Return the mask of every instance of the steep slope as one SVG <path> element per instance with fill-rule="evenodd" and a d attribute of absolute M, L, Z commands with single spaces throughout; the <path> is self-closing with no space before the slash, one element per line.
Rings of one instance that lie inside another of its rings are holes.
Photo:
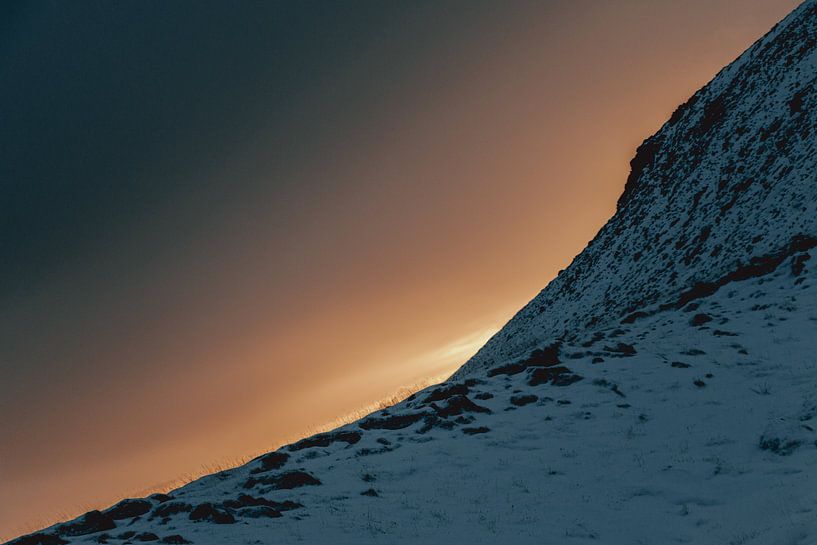
<path fill-rule="evenodd" d="M 817 264 L 817 176 L 814 137 L 817 121 L 817 0 L 802 5 L 680 108 L 657 134 L 640 146 L 616 214 L 568 268 L 519 313 L 450 380 L 352 424 L 289 445 L 238 468 L 205 477 L 168 494 L 130 500 L 16 540 L 17 544 L 96 543 L 467 543 L 816 543 L 817 539 Z"/>
<path fill-rule="evenodd" d="M 813 88 L 817 74 L 817 5 L 807 1 L 675 111 L 662 128 L 639 147 L 616 213 L 581 254 L 463 367 L 458 376 L 525 354 L 546 339 L 576 339 L 586 331 L 613 324 L 636 312 L 652 312 L 662 305 L 680 305 L 685 294 L 701 283 L 717 283 L 753 260 L 813 247 L 815 240 L 796 237 L 817 235 L 815 128 L 817 97 Z"/>

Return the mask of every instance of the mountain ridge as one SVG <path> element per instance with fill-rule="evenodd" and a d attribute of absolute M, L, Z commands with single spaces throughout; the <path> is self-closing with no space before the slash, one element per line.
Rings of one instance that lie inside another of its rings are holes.
<path fill-rule="evenodd" d="M 237 468 L 206 476 L 170 493 L 129 500 L 10 542 L 16 545 L 48 545 L 74 543 L 263 543 L 282 541 L 317 543 L 733 543 L 814 543 L 817 534 L 817 456 L 817 283 L 817 268 L 810 256 L 817 243 L 817 155 L 813 137 L 817 124 L 817 0 L 807 0 L 674 112 L 658 132 L 639 145 L 615 215 L 572 262 L 449 380 L 345 426 L 285 446 Z"/>
<path fill-rule="evenodd" d="M 760 164 L 764 168 L 785 168 L 788 156 L 784 147 L 806 142 L 805 154 L 813 151 L 813 145 L 806 141 L 813 131 L 804 113 L 804 101 L 813 101 L 802 89 L 790 87 L 803 78 L 802 87 L 813 85 L 817 5 L 806 1 L 678 108 L 664 125 L 638 147 L 624 190 L 618 201 L 616 213 L 571 263 L 455 374 L 457 378 L 506 358 L 520 357 L 536 346 L 536 339 L 569 338 L 578 330 L 609 324 L 643 308 L 691 288 L 696 283 L 714 280 L 747 259 L 746 244 L 752 244 L 757 255 L 773 254 L 786 247 L 793 236 L 817 233 L 817 221 L 785 222 L 771 217 L 780 232 L 753 242 L 759 229 L 755 225 L 741 226 L 733 205 L 758 191 L 754 184 L 762 185 L 767 201 L 774 191 L 791 191 L 794 177 L 813 167 L 810 162 L 784 171 L 777 179 L 755 180 L 761 176 L 734 162 L 719 165 L 707 151 L 714 142 L 730 148 L 739 147 L 741 156 L 764 155 L 769 164 Z M 659 275 L 654 278 L 640 278 L 627 268 L 628 260 Z M 712 225 L 699 225 L 710 217 L 728 236 L 723 242 L 712 236 Z M 621 237 L 621 233 L 642 228 L 643 244 Z M 575 319 L 559 319 L 553 315 L 564 316 L 569 305 L 584 312 Z M 733 107 L 740 97 L 748 95 L 755 100 L 740 112 Z M 758 86 L 775 91 L 767 97 L 750 94 Z M 707 252 L 707 270 L 696 270 L 694 264 Z M 669 225 L 661 233 L 651 227 L 669 218 Z M 790 82 L 793 70 L 801 68 L 808 71 Z M 683 182 L 697 184 L 695 191 L 684 190 Z M 637 287 L 628 290 L 614 284 L 637 283 Z M 594 283 L 604 285 L 604 293 L 588 285 Z M 805 209 L 802 216 L 809 219 L 816 217 Z M 607 259 L 600 253 L 612 253 L 615 260 Z M 803 199 L 814 212 L 814 202 Z M 609 275 L 600 277 L 601 268 Z M 718 214 L 711 213 L 717 203 Z M 675 272 L 676 278 L 665 278 Z"/>

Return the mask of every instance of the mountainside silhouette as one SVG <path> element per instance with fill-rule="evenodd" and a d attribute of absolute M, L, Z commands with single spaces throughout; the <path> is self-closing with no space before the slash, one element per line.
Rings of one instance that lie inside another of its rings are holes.
<path fill-rule="evenodd" d="M 315 435 L 258 458 L 241 467 L 204 477 L 168 494 L 128 500 L 13 541 L 15 545 L 144 542 L 214 544 L 295 543 L 714 543 L 817 543 L 817 260 L 811 259 L 817 245 L 817 91 L 817 0 L 801 5 L 674 112 L 662 128 L 639 147 L 615 214 L 577 258 L 446 383 L 421 391 L 401 403 L 330 432 Z"/>
<path fill-rule="evenodd" d="M 815 67 L 817 48 L 817 7 L 811 2 L 805 3 L 720 73 L 674 112 L 662 128 L 639 146 L 615 214 L 583 252 L 535 298 L 462 369 L 461 375 L 501 360 L 522 355 L 547 338 L 579 339 L 585 332 L 667 308 L 677 308 L 692 299 L 705 284 L 721 284 L 750 273 L 753 261 L 778 260 L 816 245 L 817 221 L 815 134 Z"/>

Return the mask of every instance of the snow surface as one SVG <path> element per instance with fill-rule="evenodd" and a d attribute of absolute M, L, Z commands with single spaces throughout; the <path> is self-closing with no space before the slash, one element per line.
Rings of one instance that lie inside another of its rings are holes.
<path fill-rule="evenodd" d="M 640 147 L 617 213 L 575 261 L 446 383 L 425 390 L 395 406 L 328 433 L 313 436 L 235 469 L 204 477 L 166 495 L 128 501 L 20 539 L 16 544 L 161 542 L 210 544 L 332 543 L 741 544 L 813 544 L 817 542 L 817 264 L 817 187 L 814 144 L 817 121 L 817 0 L 802 5 L 677 111 L 661 130 Z"/>
<path fill-rule="evenodd" d="M 669 302 L 697 282 L 714 280 L 728 274 L 738 263 L 783 249 L 797 234 L 817 235 L 817 156 L 815 150 L 817 95 L 813 90 L 817 73 L 817 3 L 810 1 L 804 3 L 679 108 L 656 134 L 646 140 L 638 150 L 618 211 L 574 261 L 480 350 L 455 376 L 461 377 L 504 360 L 521 357 L 546 339 L 578 337 L 585 331 L 613 324 L 634 311 L 644 311 Z"/>

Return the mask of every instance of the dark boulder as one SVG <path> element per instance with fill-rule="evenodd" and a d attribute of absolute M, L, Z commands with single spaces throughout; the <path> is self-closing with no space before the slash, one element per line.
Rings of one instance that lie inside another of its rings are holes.
<path fill-rule="evenodd" d="M 36 533 L 20 537 L 8 543 L 7 545 L 63 545 L 69 543 L 69 542 L 55 535 L 42 533 Z"/>
<path fill-rule="evenodd" d="M 546 367 L 558 365 L 561 362 L 559 358 L 562 343 L 556 342 L 543 348 L 533 350 L 528 357 L 520 361 L 499 366 L 488 371 L 488 376 L 491 377 L 499 375 L 513 375 L 521 373 L 530 367 Z"/>
<path fill-rule="evenodd" d="M 509 399 L 511 403 L 516 406 L 523 406 L 532 403 L 536 402 L 538 400 L 538 396 L 530 394 L 525 395 L 521 395 L 513 396 Z"/>
<path fill-rule="evenodd" d="M 473 435 L 486 433 L 490 431 L 490 428 L 483 426 L 478 427 L 462 428 L 462 432 L 467 435 Z"/>
<path fill-rule="evenodd" d="M 167 494 L 163 493 L 155 493 L 150 496 L 149 495 L 149 499 L 155 501 L 159 503 L 163 503 L 169 501 L 173 499 L 173 497 Z"/>
<path fill-rule="evenodd" d="M 524 364 L 520 363 L 511 363 L 503 365 L 490 369 L 487 373 L 489 377 L 493 377 L 499 375 L 514 375 L 518 374 L 522 372 L 527 368 Z"/>
<path fill-rule="evenodd" d="M 430 393 L 424 400 L 425 403 L 429 403 L 444 400 L 456 395 L 466 396 L 469 392 L 469 388 L 464 384 L 451 384 L 437 388 Z"/>
<path fill-rule="evenodd" d="M 169 544 L 174 545 L 182 545 L 192 543 L 186 539 L 182 536 L 178 534 L 173 534 L 175 535 L 170 535 L 165 537 L 161 539 L 161 543 Z"/>
<path fill-rule="evenodd" d="M 189 515 L 189 519 L 195 521 L 205 521 L 217 524 L 231 524 L 235 523 L 235 519 L 232 514 L 231 514 L 225 510 L 214 507 L 211 503 L 203 503 L 196 506 Z"/>
<path fill-rule="evenodd" d="M 712 321 L 712 317 L 710 315 L 703 313 L 699 313 L 694 316 L 690 321 L 690 325 L 697 327 Z"/>
<path fill-rule="evenodd" d="M 285 472 L 280 474 L 260 477 L 250 477 L 244 484 L 244 488 L 251 488 L 259 484 L 271 486 L 274 489 L 291 489 L 306 486 L 322 485 L 321 481 L 308 473 L 302 471 L 296 470 Z"/>
<path fill-rule="evenodd" d="M 182 512 L 190 512 L 192 509 L 192 505 L 184 502 L 173 501 L 164 503 L 155 508 L 151 516 L 164 518 L 169 517 Z"/>
<path fill-rule="evenodd" d="M 393 430 L 402 429 L 412 425 L 423 419 L 426 415 L 422 413 L 413 413 L 411 414 L 396 415 L 383 417 L 370 417 L 360 423 L 360 427 L 365 430 L 376 429 L 386 429 Z"/>
<path fill-rule="evenodd" d="M 491 413 L 490 409 L 476 404 L 464 395 L 456 395 L 446 400 L 447 401 L 442 407 L 432 403 L 432 407 L 439 417 L 445 418 L 462 414 L 464 412 Z"/>
<path fill-rule="evenodd" d="M 279 469 L 286 463 L 289 458 L 289 453 L 273 452 L 262 456 L 256 459 L 261 465 L 260 467 L 252 469 L 250 473 L 259 473 Z"/>
<path fill-rule="evenodd" d="M 636 351 L 633 345 L 621 342 L 620 342 L 613 346 L 604 346 L 604 350 L 612 353 L 619 354 L 623 356 L 631 356 L 636 354 Z"/>
<path fill-rule="evenodd" d="M 556 342 L 543 348 L 533 350 L 527 358 L 521 362 L 527 366 L 553 366 L 559 364 L 560 362 L 559 356 L 562 343 Z"/>
<path fill-rule="evenodd" d="M 528 379 L 528 385 L 535 386 L 545 384 L 550 384 L 556 386 L 567 386 L 583 379 L 580 375 L 572 373 L 570 369 L 564 366 L 539 368 L 533 370 Z"/>
<path fill-rule="evenodd" d="M 245 494 L 240 494 L 237 499 L 226 500 L 222 504 L 225 508 L 238 509 L 246 507 L 264 506 L 272 508 L 279 511 L 284 511 L 301 508 L 302 504 L 288 500 L 283 502 L 274 501 L 261 497 L 255 497 Z"/>
<path fill-rule="evenodd" d="M 137 517 L 147 513 L 154 506 L 150 501 L 142 499 L 125 499 L 103 512 L 114 520 L 118 520 Z"/>
<path fill-rule="evenodd" d="M 237 511 L 238 516 L 246 518 L 279 518 L 283 516 L 281 512 L 267 506 L 254 506 L 243 508 Z"/>
<path fill-rule="evenodd" d="M 289 471 L 278 476 L 275 482 L 274 487 L 278 489 L 291 489 L 306 486 L 322 485 L 321 481 L 306 472 L 300 471 Z"/>
<path fill-rule="evenodd" d="M 308 448 L 319 447 L 327 447 L 336 442 L 345 442 L 349 446 L 353 445 L 360 441 L 361 437 L 361 433 L 354 431 L 342 431 L 323 433 L 301 440 L 287 448 L 291 451 L 296 451 Z"/>
<path fill-rule="evenodd" d="M 786 456 L 790 455 L 802 445 L 801 441 L 782 438 L 761 436 L 759 443 L 759 449 L 769 451 L 779 456 Z"/>
<path fill-rule="evenodd" d="M 86 513 L 81 517 L 75 521 L 63 524 L 58 527 L 58 533 L 62 536 L 81 536 L 104 531 L 116 528 L 114 520 L 108 515 L 97 510 L 93 510 Z"/>

